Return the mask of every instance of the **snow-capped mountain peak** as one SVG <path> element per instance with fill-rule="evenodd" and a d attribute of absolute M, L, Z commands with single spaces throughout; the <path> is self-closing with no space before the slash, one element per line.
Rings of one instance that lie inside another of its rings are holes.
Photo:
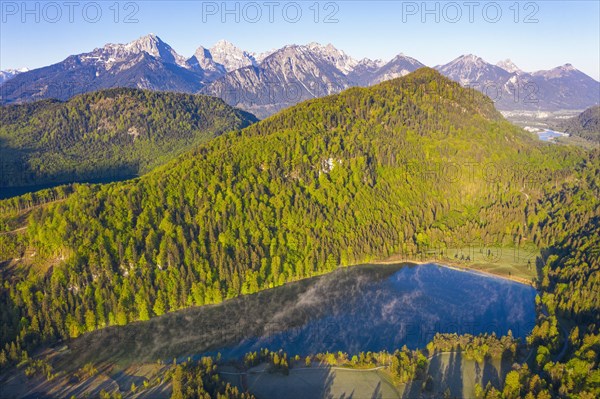
<path fill-rule="evenodd" d="M 21 73 L 27 72 L 30 70 L 27 68 L 20 68 L 18 69 L 8 69 L 0 71 L 0 84 L 12 78 Z"/>
<path fill-rule="evenodd" d="M 21 67 L 23 68 L 9 69 L 11 68 L 1 71 L 3 72 L 7 72 L 16 74 L 26 72 L 28 72 L 30 69 L 26 67 Z"/>
<path fill-rule="evenodd" d="M 227 40 L 220 40 L 209 50 L 213 60 L 217 63 L 223 65 L 227 71 L 232 71 L 246 66 L 255 65 L 256 61 L 253 54 L 247 52 L 242 50 Z"/>
<path fill-rule="evenodd" d="M 519 67 L 514 64 L 510 59 L 507 59 L 500 61 L 495 65 L 511 73 L 518 73 L 516 74 L 523 72 Z"/>
<path fill-rule="evenodd" d="M 330 43 L 326 45 L 321 45 L 320 43 L 312 42 L 302 47 L 304 47 L 321 58 L 329 62 L 343 73 L 347 75 L 358 65 L 359 61 L 348 55 L 344 52 L 338 49 Z"/>
<path fill-rule="evenodd" d="M 388 63 L 392 62 L 403 61 L 409 62 L 422 65 L 422 64 L 413 58 L 405 55 L 406 54 L 400 53 L 397 55 L 391 60 Z"/>
<path fill-rule="evenodd" d="M 197 48 L 194 54 L 194 56 L 200 59 L 212 58 L 211 53 L 210 55 L 210 50 L 207 49 L 202 46 L 201 46 Z"/>
<path fill-rule="evenodd" d="M 387 63 L 387 62 L 381 59 L 379 59 L 373 60 L 368 58 L 364 58 L 359 61 L 358 60 L 357 66 L 362 66 L 370 68 L 380 68 Z"/>
<path fill-rule="evenodd" d="M 114 44 L 110 43 L 99 49 L 95 49 L 93 53 L 82 54 L 79 58 L 83 61 L 93 60 L 98 61 L 105 62 L 108 70 L 115 62 L 121 62 L 139 54 L 146 53 L 165 62 L 175 64 L 185 68 L 188 68 L 185 58 L 176 53 L 168 44 L 163 41 L 155 34 L 148 34 L 126 44 Z"/>
<path fill-rule="evenodd" d="M 263 60 L 269 56 L 277 51 L 279 49 L 272 49 L 259 53 L 251 53 L 254 57 L 257 63 L 259 64 L 263 62 Z"/>
<path fill-rule="evenodd" d="M 214 60 L 210 50 L 200 46 L 195 52 L 193 56 L 187 61 L 188 65 L 193 69 L 199 69 L 203 70 L 206 75 L 214 77 L 220 76 L 228 72 L 227 71 L 224 66 L 218 63 Z"/>
<path fill-rule="evenodd" d="M 220 49 L 232 51 L 241 51 L 240 49 L 231 42 L 227 40 L 223 39 L 221 39 L 216 42 L 211 49 L 212 50 Z"/>
<path fill-rule="evenodd" d="M 511 75 L 511 73 L 495 65 L 488 63 L 481 58 L 472 54 L 468 54 L 459 57 L 447 64 L 434 67 L 446 76 L 458 82 L 463 85 L 479 85 L 482 87 L 490 83 L 504 81 Z"/>
<path fill-rule="evenodd" d="M 563 65 L 557 68 L 565 71 L 574 71 L 578 70 L 572 65 L 573 64 L 567 63 Z"/>
<path fill-rule="evenodd" d="M 456 59 L 456 63 L 459 63 L 463 65 L 472 65 L 478 67 L 483 67 L 488 63 L 482 59 L 482 58 L 472 54 L 468 54 L 460 57 Z"/>
<path fill-rule="evenodd" d="M 387 62 L 374 62 L 370 65 L 378 69 L 376 74 L 369 80 L 369 84 L 379 83 L 383 81 L 393 79 L 404 76 L 424 66 L 423 64 L 416 60 L 401 53 Z"/>
<path fill-rule="evenodd" d="M 152 55 L 158 56 L 161 49 L 165 43 L 156 35 L 151 33 L 147 35 L 143 36 L 124 45 L 116 45 L 137 53 L 138 52 L 145 51 Z"/>
<path fill-rule="evenodd" d="M 544 70 L 538 71 L 533 74 L 535 76 L 540 76 L 546 79 L 550 79 L 563 78 L 575 75 L 582 73 L 576 69 L 572 64 L 568 63 L 563 65 L 562 65 L 549 70 Z"/>
<path fill-rule="evenodd" d="M 261 63 L 262 61 L 276 50 L 267 51 L 259 54 L 245 51 L 239 48 L 232 43 L 226 40 L 219 40 L 209 49 L 201 46 L 197 49 L 192 57 L 187 61 L 190 67 L 194 69 L 200 68 L 212 79 L 241 68 L 249 66 L 255 66 Z"/>

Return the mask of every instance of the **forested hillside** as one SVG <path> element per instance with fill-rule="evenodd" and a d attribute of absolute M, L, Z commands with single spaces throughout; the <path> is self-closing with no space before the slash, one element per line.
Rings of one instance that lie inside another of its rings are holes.
<path fill-rule="evenodd" d="M 528 339 L 533 351 L 533 362 L 508 373 L 502 392 L 489 386 L 481 396 L 487 398 L 596 398 L 600 396 L 600 371 L 598 367 L 600 358 L 600 153 L 596 150 L 577 166 L 572 178 L 555 187 L 549 188 L 544 195 L 528 209 L 528 224 L 536 234 L 539 245 L 543 248 L 543 261 L 538 288 L 541 292 L 539 302 L 540 310 L 537 323 Z"/>
<path fill-rule="evenodd" d="M 600 106 L 595 106 L 587 109 L 580 114 L 572 118 L 558 123 L 556 129 L 564 132 L 582 137 L 593 142 L 597 145 L 600 144 Z"/>
<path fill-rule="evenodd" d="M 0 188 L 36 185 L 44 185 L 93 179 L 116 179 L 136 176 L 147 172 L 156 166 L 166 163 L 177 155 L 195 145 L 228 131 L 245 127 L 257 121 L 254 116 L 226 105 L 223 101 L 214 98 L 173 93 L 144 91 L 132 89 L 112 89 L 78 96 L 66 102 L 47 100 L 29 104 L 2 106 L 0 110 Z"/>
<path fill-rule="evenodd" d="M 598 304 L 593 295 L 578 296 L 577 292 L 597 293 L 598 269 L 597 256 L 598 202 L 599 154 L 544 143 L 502 119 L 490 99 L 473 90 L 464 89 L 427 67 L 407 76 L 365 89 L 351 89 L 339 95 L 308 101 L 247 128 L 221 136 L 134 181 L 92 186 L 80 185 L 66 199 L 31 211 L 25 233 L 1 235 L 5 258 L 22 258 L 27 251 L 27 261 L 11 261 L 11 268 L 3 268 L 1 334 L 5 364 L 19 360 L 23 349 L 115 324 L 120 325 L 189 306 L 209 304 L 353 264 L 400 253 L 413 256 L 431 247 L 478 241 L 514 247 L 531 240 L 545 249 L 547 262 L 540 285 L 552 318 L 557 311 L 581 323 L 580 335 L 597 333 Z M 3 219 L 16 218 L 18 200 L 0 202 Z M 587 351 L 587 362 L 597 369 L 598 353 Z M 576 393 L 593 386 L 585 382 L 568 390 Z M 534 332 L 543 343 L 548 334 Z"/>

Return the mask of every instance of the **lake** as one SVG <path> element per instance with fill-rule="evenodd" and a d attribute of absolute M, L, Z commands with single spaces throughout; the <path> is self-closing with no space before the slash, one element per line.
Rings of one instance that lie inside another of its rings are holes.
<path fill-rule="evenodd" d="M 535 321 L 535 289 L 530 286 L 472 271 L 464 271 L 433 264 L 420 265 L 362 266 L 339 270 L 329 275 L 317 278 L 314 284 L 299 296 L 295 306 L 284 309 L 272 318 L 272 327 L 266 326 L 264 334 L 243 339 L 238 344 L 223 347 L 210 353 L 220 352 L 224 358 L 238 358 L 248 352 L 268 348 L 272 350 L 282 349 L 292 355 L 306 355 L 321 352 L 341 351 L 354 354 L 363 351 L 392 351 L 405 345 L 412 349 L 425 347 L 437 332 L 468 334 L 493 333 L 505 336 L 510 329 L 515 337 L 525 338 L 533 328 Z M 282 320 L 303 320 L 301 324 L 282 330 L 280 325 Z M 382 269 L 386 269 L 387 273 L 381 274 Z"/>
<path fill-rule="evenodd" d="M 552 140 L 559 137 L 568 136 L 568 134 L 560 132 L 558 132 L 550 130 L 546 130 L 541 132 L 537 133 L 540 140 L 545 141 L 554 141 Z"/>
<path fill-rule="evenodd" d="M 241 296 L 219 304 L 190 308 L 120 327 L 114 326 L 86 334 L 70 342 L 68 351 L 56 359 L 65 367 L 82 365 L 88 362 L 108 361 L 123 364 L 163 361 L 221 353 L 224 359 L 234 359 L 261 348 L 283 349 L 291 355 L 304 355 L 328 351 L 342 351 L 354 354 L 363 351 L 396 350 L 406 345 L 410 348 L 423 348 L 437 332 L 505 335 L 510 329 L 515 337 L 525 338 L 533 327 L 535 320 L 535 289 L 530 286 L 473 271 L 458 270 L 434 264 L 417 265 L 395 264 L 391 265 L 367 265 L 339 268 L 332 273 L 295 282 L 254 294 Z"/>

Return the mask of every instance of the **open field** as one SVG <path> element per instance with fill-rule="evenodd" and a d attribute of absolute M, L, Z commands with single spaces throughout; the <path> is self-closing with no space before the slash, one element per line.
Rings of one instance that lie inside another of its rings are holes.
<path fill-rule="evenodd" d="M 463 269 L 468 269 L 505 278 L 522 283 L 532 285 L 537 277 L 537 269 L 540 265 L 540 251 L 533 246 L 521 248 L 475 246 L 466 246 L 468 247 L 451 248 L 436 250 L 418 257 L 409 257 L 398 255 L 372 263 L 379 264 L 394 264 L 400 262 L 420 264 L 433 263 Z"/>

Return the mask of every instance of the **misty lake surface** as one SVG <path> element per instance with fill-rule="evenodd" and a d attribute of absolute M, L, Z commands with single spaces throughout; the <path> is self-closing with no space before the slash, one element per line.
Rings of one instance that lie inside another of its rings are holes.
<path fill-rule="evenodd" d="M 208 354 L 220 353 L 226 359 L 238 358 L 249 352 L 267 348 L 274 350 L 282 349 L 291 355 L 305 355 L 321 352 L 343 351 L 351 354 L 365 351 L 395 350 L 405 345 L 412 349 L 425 347 L 436 333 L 493 333 L 504 336 L 510 329 L 515 337 L 524 338 L 533 328 L 535 321 L 535 289 L 530 286 L 472 271 L 457 270 L 435 264 L 417 265 L 369 265 L 344 268 L 317 278 L 296 296 L 293 306 L 288 305 L 277 314 L 269 316 L 261 334 L 241 339 L 238 343 L 212 350 Z M 274 290 L 286 290 L 285 286 Z"/>

